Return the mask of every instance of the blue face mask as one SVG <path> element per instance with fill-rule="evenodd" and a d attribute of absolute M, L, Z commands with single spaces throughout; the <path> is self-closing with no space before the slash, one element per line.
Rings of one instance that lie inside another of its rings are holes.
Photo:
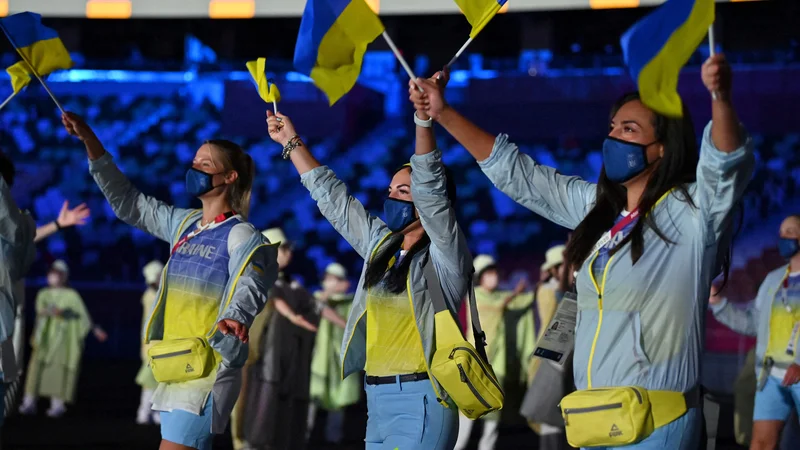
<path fill-rule="evenodd" d="M 646 145 L 630 142 L 608 136 L 603 143 L 603 163 L 606 175 L 611 182 L 618 183 L 623 183 L 633 178 L 643 172 L 648 166 L 646 152 L 646 148 L 653 144 Z"/>
<path fill-rule="evenodd" d="M 797 254 L 800 249 L 800 245 L 796 239 L 780 238 L 778 244 L 778 249 L 780 254 L 784 259 L 788 260 Z"/>
<path fill-rule="evenodd" d="M 386 198 L 384 205 L 384 219 L 389 229 L 393 232 L 397 232 L 401 231 L 416 220 L 413 202 L 395 199 L 393 198 Z"/>
<path fill-rule="evenodd" d="M 220 186 L 213 186 L 213 176 L 217 174 L 209 174 L 196 169 L 192 167 L 187 170 L 185 184 L 187 193 L 195 197 L 201 196 Z"/>

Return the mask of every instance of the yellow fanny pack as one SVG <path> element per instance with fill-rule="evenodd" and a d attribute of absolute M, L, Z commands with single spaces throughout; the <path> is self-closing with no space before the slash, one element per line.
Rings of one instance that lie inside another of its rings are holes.
<path fill-rule="evenodd" d="M 206 340 L 200 337 L 161 341 L 154 344 L 148 349 L 147 353 L 154 377 L 159 382 L 182 382 L 205 377 L 209 374 L 214 364 L 213 351 Z"/>
<path fill-rule="evenodd" d="M 685 394 L 671 391 L 649 391 L 641 387 L 631 386 L 580 390 L 572 393 L 563 398 L 560 404 L 568 441 L 572 447 L 610 447 L 634 444 L 648 437 L 654 430 L 671 422 L 682 416 L 689 408 L 696 407 L 699 403 L 699 392 L 696 388 Z"/>
<path fill-rule="evenodd" d="M 504 400 L 504 394 L 485 353 L 485 335 L 481 330 L 471 278 L 468 283 L 470 287 L 469 304 L 475 342 L 475 347 L 465 340 L 451 312 L 445 302 L 439 279 L 429 258 L 423 267 L 429 293 L 436 313 L 434 318 L 435 326 L 436 349 L 430 368 L 431 373 L 466 417 L 475 420 L 484 415 L 502 408 Z"/>

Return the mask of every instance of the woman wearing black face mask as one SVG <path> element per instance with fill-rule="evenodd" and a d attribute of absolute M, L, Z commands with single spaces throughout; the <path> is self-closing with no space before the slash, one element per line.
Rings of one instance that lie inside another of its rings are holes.
<path fill-rule="evenodd" d="M 455 315 L 468 289 L 468 279 L 472 269 L 472 259 L 463 233 L 457 224 L 452 204 L 455 199 L 455 188 L 451 177 L 447 176 L 434 140 L 430 118 L 416 116 L 416 152 L 410 163 L 396 171 L 389 187 L 384 220 L 369 214 L 360 202 L 349 194 L 346 187 L 328 167 L 321 166 L 298 137 L 289 118 L 279 113 L 275 116 L 267 112 L 270 137 L 284 147 L 284 157 L 291 159 L 324 216 L 367 262 L 356 292 L 342 343 L 343 377 L 363 369 L 367 375 L 365 380 L 369 415 L 365 440 L 367 449 L 441 450 L 454 448 L 458 426 L 458 410 L 451 402 L 442 400 L 447 406 L 436 401 L 446 397 L 439 383 L 430 376 L 430 364 L 434 349 L 434 311 L 422 269 L 424 261 L 429 258 L 438 276 L 447 305 Z"/>
<path fill-rule="evenodd" d="M 757 337 L 756 352 L 756 362 L 757 390 L 754 403 L 751 449 L 764 450 L 777 448 L 781 431 L 794 410 L 800 414 L 800 350 L 797 345 L 800 338 L 800 242 L 800 216 L 794 215 L 785 219 L 781 225 L 778 247 L 780 253 L 787 263 L 768 274 L 760 286 L 756 299 L 746 308 L 737 308 L 730 304 L 712 288 L 710 302 L 713 313 L 720 322 L 740 333 Z"/>
<path fill-rule="evenodd" d="M 724 252 L 731 230 L 731 212 L 750 180 L 754 162 L 751 143 L 740 126 L 730 98 L 732 73 L 723 56 L 717 54 L 702 65 L 702 80 L 709 92 L 717 93 L 712 104 L 712 122 L 705 128 L 699 160 L 692 122 L 685 111 L 683 118 L 667 118 L 647 108 L 635 93 L 624 96 L 612 109 L 608 137 L 603 146 L 604 165 L 597 184 L 558 174 L 555 169 L 541 166 L 510 143 L 506 135 L 491 136 L 446 105 L 439 86 L 431 80 L 419 80 L 425 92 L 409 91 L 414 107 L 434 118 L 479 161 L 479 165 L 496 186 L 523 206 L 558 224 L 575 230 L 566 252 L 566 264 L 579 270 L 576 281 L 579 310 L 575 335 L 574 366 L 575 385 L 581 389 L 641 387 L 659 397 L 653 408 L 669 407 L 667 412 L 653 410 L 653 430 L 599 430 L 601 445 L 606 445 L 608 436 L 624 440 L 636 435 L 628 449 L 695 449 L 700 437 L 702 417 L 697 407 L 703 336 L 703 315 L 712 279 L 720 272 L 721 262 L 715 259 Z M 581 394 L 590 399 L 584 406 L 599 406 L 597 392 Z M 588 416 L 571 416 L 573 424 Z"/>
<path fill-rule="evenodd" d="M 148 351 L 154 376 L 160 383 L 152 398 L 153 409 L 161 412 L 162 450 L 210 449 L 213 433 L 223 433 L 238 395 L 241 381 L 241 368 L 248 357 L 248 329 L 267 300 L 267 293 L 277 277 L 277 250 L 246 220 L 254 171 L 252 159 L 235 143 L 219 140 L 206 141 L 198 150 L 186 176 L 187 192 L 198 197 L 203 203 L 203 210 L 191 210 L 172 207 L 140 193 L 121 172 L 89 126 L 78 116 L 66 112 L 61 120 L 69 133 L 84 142 L 89 157 L 91 173 L 119 219 L 172 244 L 172 254 L 164 270 L 157 298 L 144 330 L 145 342 L 158 341 Z"/>

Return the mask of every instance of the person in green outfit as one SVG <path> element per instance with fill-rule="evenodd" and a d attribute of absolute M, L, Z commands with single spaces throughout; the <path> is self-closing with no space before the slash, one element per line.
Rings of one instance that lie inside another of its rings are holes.
<path fill-rule="evenodd" d="M 534 297 L 532 292 L 524 292 L 527 285 L 524 279 L 520 280 L 513 291 L 499 291 L 499 275 L 494 258 L 488 255 L 478 255 L 473 262 L 475 279 L 477 283 L 475 294 L 481 323 L 486 336 L 486 352 L 495 374 L 506 392 L 506 401 L 514 396 L 522 397 L 527 379 L 525 362 L 536 346 L 535 323 L 532 304 Z M 478 450 L 494 450 L 499 434 L 500 412 L 498 411 L 483 417 L 483 432 L 478 446 Z M 464 450 L 467 446 L 474 422 L 460 414 L 458 439 L 454 449 Z M 466 329 L 471 329 L 469 322 Z"/>
<path fill-rule="evenodd" d="M 316 337 L 311 369 L 311 377 L 310 396 L 312 401 L 309 409 L 308 426 L 308 434 L 313 430 L 318 409 L 321 408 L 328 412 L 325 432 L 325 441 L 339 444 L 343 438 L 344 408 L 359 401 L 361 389 L 359 377 L 352 375 L 342 380 L 341 374 L 340 351 L 345 328 L 328 320 L 322 320 L 319 325 Z M 322 289 L 314 294 L 320 308 L 330 307 L 342 317 L 348 317 L 353 302 L 353 294 L 348 292 L 350 288 L 346 270 L 340 263 L 332 263 L 326 267 L 322 283 Z"/>
<path fill-rule="evenodd" d="M 136 423 L 142 425 L 153 423 L 160 424 L 160 416 L 158 411 L 152 411 L 152 401 L 155 389 L 158 387 L 158 383 L 155 379 L 151 368 L 149 364 L 149 359 L 147 355 L 147 351 L 150 346 L 142 341 L 141 350 L 142 365 L 136 377 L 135 381 L 142 389 L 140 397 L 140 403 L 137 412 Z M 155 303 L 164 265 L 161 261 L 153 260 L 146 265 L 143 269 L 143 273 L 147 287 L 141 299 L 143 310 L 143 318 L 142 329 L 144 329 L 146 322 Z"/>
<path fill-rule="evenodd" d="M 104 330 L 98 326 L 94 325 L 80 295 L 67 285 L 69 269 L 65 261 L 57 260 L 52 265 L 47 276 L 48 287 L 39 291 L 36 300 L 37 319 L 32 339 L 32 351 L 27 374 L 24 399 L 20 410 L 20 414 L 34 414 L 36 410 L 36 401 L 39 396 L 51 397 L 51 405 L 46 415 L 55 418 L 62 416 L 66 411 L 66 403 L 73 403 L 85 338 L 90 330 L 101 343 L 108 337 Z"/>

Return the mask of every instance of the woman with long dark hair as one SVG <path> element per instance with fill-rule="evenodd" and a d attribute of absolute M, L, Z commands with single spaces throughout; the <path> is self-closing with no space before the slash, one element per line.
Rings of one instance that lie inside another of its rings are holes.
<path fill-rule="evenodd" d="M 393 175 L 384 206 L 385 215 L 383 219 L 370 214 L 328 167 L 320 165 L 296 133 L 288 116 L 267 112 L 270 137 L 284 147 L 283 156 L 292 161 L 323 215 L 366 261 L 348 320 L 341 352 L 343 377 L 362 369 L 366 371 L 365 385 L 369 415 L 365 440 L 367 449 L 440 450 L 453 449 L 458 429 L 458 410 L 437 381 L 430 374 L 430 365 L 435 348 L 434 308 L 422 270 L 428 260 L 434 268 L 447 304 L 454 316 L 467 291 L 473 261 L 464 235 L 458 225 L 452 205 L 455 200 L 455 184 L 446 172 L 432 132 L 432 120 L 425 114 L 416 115 L 416 152 L 410 163 L 399 168 Z"/>
<path fill-rule="evenodd" d="M 202 210 L 176 208 L 139 192 L 120 170 L 93 131 L 79 116 L 68 112 L 61 117 L 68 133 L 84 142 L 89 160 L 89 170 L 117 217 L 127 223 L 170 243 L 172 251 L 164 270 L 156 301 L 148 316 L 143 332 L 145 344 L 159 340 L 147 351 L 154 376 L 160 382 L 153 395 L 153 410 L 160 411 L 162 441 L 160 450 L 211 449 L 213 434 L 224 432 L 241 387 L 241 369 L 248 358 L 248 329 L 267 301 L 267 294 L 277 277 L 277 251 L 247 219 L 255 170 L 252 158 L 235 143 L 224 140 L 208 140 L 201 145 L 186 172 L 186 192 L 202 201 Z"/>
<path fill-rule="evenodd" d="M 623 96 L 611 109 L 608 136 L 603 145 L 603 167 L 597 184 L 560 174 L 553 168 L 541 166 L 511 143 L 506 135 L 490 136 L 446 104 L 440 86 L 432 80 L 419 80 L 425 92 L 409 91 L 416 110 L 429 114 L 472 154 L 493 184 L 520 204 L 556 223 L 575 231 L 566 250 L 567 266 L 580 268 L 576 281 L 579 310 L 575 335 L 574 368 L 575 384 L 579 390 L 636 386 L 685 403 L 678 417 L 665 423 L 650 423 L 655 429 L 643 434 L 629 449 L 695 449 L 700 438 L 702 418 L 698 407 L 704 316 L 712 279 L 721 271 L 732 231 L 732 211 L 750 180 L 754 162 L 751 142 L 741 127 L 731 100 L 731 71 L 722 55 L 715 55 L 702 66 L 702 81 L 714 97 L 711 122 L 704 130 L 699 158 L 693 124 L 686 110 L 681 118 L 667 118 L 647 108 L 636 93 Z M 616 424 L 601 433 L 620 438 Z M 661 401 L 653 401 L 654 408 L 663 406 Z"/>

